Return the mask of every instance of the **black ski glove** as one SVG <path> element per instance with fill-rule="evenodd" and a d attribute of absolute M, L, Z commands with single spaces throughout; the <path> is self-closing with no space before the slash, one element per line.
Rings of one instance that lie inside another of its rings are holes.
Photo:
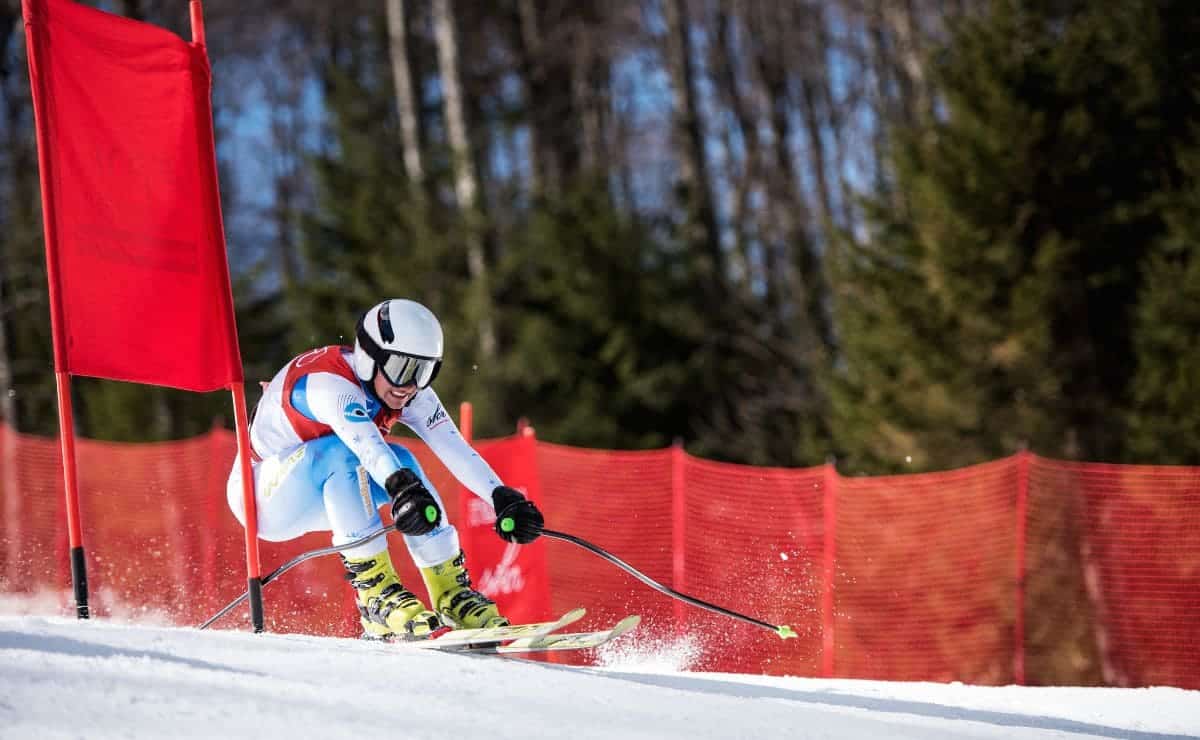
<path fill-rule="evenodd" d="M 544 524 L 544 517 L 534 504 L 523 496 L 518 490 L 505 486 L 497 486 L 492 493 L 492 497 L 496 514 L 495 530 L 502 539 L 520 544 L 527 544 L 540 537 Z"/>
<path fill-rule="evenodd" d="M 441 512 L 433 496 L 414 472 L 408 469 L 400 469 L 391 474 L 385 482 L 385 487 L 392 501 L 391 512 L 398 531 L 406 535 L 423 535 L 435 529 L 441 521 Z"/>

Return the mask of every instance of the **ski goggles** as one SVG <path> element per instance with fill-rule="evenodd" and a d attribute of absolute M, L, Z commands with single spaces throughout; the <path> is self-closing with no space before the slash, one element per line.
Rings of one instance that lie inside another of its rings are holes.
<path fill-rule="evenodd" d="M 376 365 L 390 384 L 394 386 L 402 386 L 414 384 L 421 389 L 428 387 L 436 375 L 441 363 L 439 359 L 415 356 L 398 353 L 387 353 L 386 359 L 382 363 L 376 360 Z"/>
<path fill-rule="evenodd" d="M 376 366 L 390 384 L 397 387 L 414 384 L 420 389 L 428 387 L 437 375 L 441 365 L 441 358 L 414 355 L 383 349 L 370 335 L 365 329 L 360 318 L 356 333 L 359 345 L 362 349 L 374 362 Z"/>

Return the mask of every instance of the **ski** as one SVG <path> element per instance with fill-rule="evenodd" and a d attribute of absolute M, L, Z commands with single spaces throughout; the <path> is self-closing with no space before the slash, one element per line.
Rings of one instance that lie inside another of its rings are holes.
<path fill-rule="evenodd" d="M 594 648 L 604 644 L 636 628 L 640 622 L 640 615 L 630 615 L 621 620 L 610 629 L 590 632 L 570 633 L 548 633 L 543 635 L 519 638 L 506 644 L 460 647 L 461 652 L 507 655 L 527 653 L 578 650 Z"/>
<path fill-rule="evenodd" d="M 502 627 L 452 630 L 440 636 L 431 639 L 398 643 L 403 646 L 420 649 L 453 650 L 488 647 L 519 639 L 531 640 L 544 637 L 582 619 L 586 612 L 585 608 L 576 608 L 551 621 L 504 626 Z"/>

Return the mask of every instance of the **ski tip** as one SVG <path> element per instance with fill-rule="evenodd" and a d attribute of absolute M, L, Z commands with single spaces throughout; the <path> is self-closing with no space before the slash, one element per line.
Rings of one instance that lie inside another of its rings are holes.
<path fill-rule="evenodd" d="M 788 625 L 782 625 L 775 627 L 775 631 L 781 639 L 793 639 L 798 637 L 797 633 Z"/>
<path fill-rule="evenodd" d="M 612 629 L 612 636 L 614 637 L 632 630 L 640 624 L 641 618 L 639 615 L 630 615 L 619 621 Z"/>

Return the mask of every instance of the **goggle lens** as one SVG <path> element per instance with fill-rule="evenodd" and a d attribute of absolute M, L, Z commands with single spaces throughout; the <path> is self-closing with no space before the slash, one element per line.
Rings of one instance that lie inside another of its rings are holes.
<path fill-rule="evenodd" d="M 440 361 L 433 359 L 417 358 L 405 355 L 391 354 L 381 368 L 386 379 L 394 386 L 402 386 L 413 384 L 422 389 L 426 388 L 432 381 Z"/>

